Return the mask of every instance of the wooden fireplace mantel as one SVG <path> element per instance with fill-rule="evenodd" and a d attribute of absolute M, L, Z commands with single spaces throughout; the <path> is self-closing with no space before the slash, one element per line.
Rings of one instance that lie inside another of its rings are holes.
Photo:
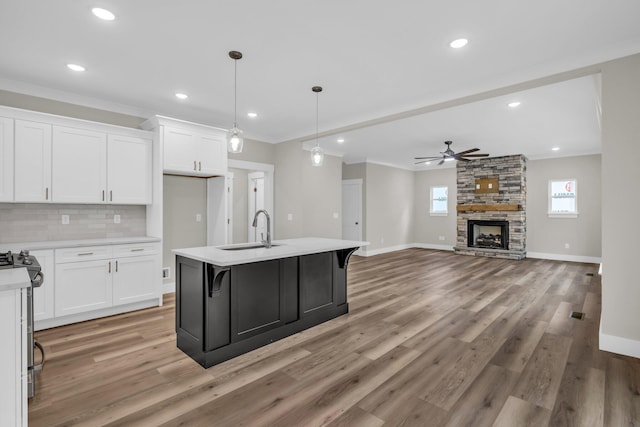
<path fill-rule="evenodd" d="M 522 206 L 519 204 L 458 204 L 456 208 L 457 212 L 466 211 L 518 211 L 522 210 Z"/>

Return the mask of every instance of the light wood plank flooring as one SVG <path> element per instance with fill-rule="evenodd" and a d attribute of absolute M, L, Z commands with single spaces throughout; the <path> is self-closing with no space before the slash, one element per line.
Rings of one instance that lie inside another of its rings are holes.
<path fill-rule="evenodd" d="M 38 332 L 35 337 L 45 346 L 49 359 L 38 381 L 37 395 L 29 404 L 30 426 L 84 425 L 215 426 L 548 426 L 619 426 L 640 425 L 640 360 L 597 350 L 601 291 L 596 265 L 528 259 L 521 261 L 468 257 L 435 250 L 411 249 L 367 258 L 352 257 L 349 269 L 349 314 L 205 370 L 175 347 L 173 294 L 165 297 L 165 306 Z M 586 312 L 584 321 L 569 318 L 571 310 Z"/>

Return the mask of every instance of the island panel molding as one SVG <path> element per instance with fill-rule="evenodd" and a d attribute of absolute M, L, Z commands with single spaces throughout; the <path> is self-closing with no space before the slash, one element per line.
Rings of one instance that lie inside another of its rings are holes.
<path fill-rule="evenodd" d="M 180 249 L 172 251 L 176 254 L 176 317 L 177 347 L 206 368 L 347 313 L 348 307 L 346 287 L 348 262 L 352 253 L 369 242 L 312 238 L 275 241 L 272 248 L 247 248 L 240 245 Z"/>

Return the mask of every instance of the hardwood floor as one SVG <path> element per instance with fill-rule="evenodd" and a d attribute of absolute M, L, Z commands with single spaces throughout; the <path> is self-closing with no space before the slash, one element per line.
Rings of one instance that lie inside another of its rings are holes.
<path fill-rule="evenodd" d="M 35 337 L 43 344 L 49 357 L 37 384 L 37 394 L 28 407 L 30 426 L 82 425 L 217 426 L 528 426 L 640 426 L 640 360 L 598 351 L 601 288 L 596 265 L 528 259 L 521 261 L 468 257 L 435 250 L 411 249 L 367 258 L 352 257 L 349 269 L 349 314 L 205 370 L 175 347 L 173 294 L 165 297 L 165 306 L 38 332 Z M 585 320 L 570 319 L 569 311 L 584 311 Z"/>

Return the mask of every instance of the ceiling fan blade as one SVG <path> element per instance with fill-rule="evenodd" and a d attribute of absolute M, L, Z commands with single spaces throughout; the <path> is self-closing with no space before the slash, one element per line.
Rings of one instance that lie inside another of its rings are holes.
<path fill-rule="evenodd" d="M 458 155 L 464 155 L 468 153 L 473 153 L 471 152 L 479 151 L 479 148 L 474 148 L 472 149 L 466 150 L 455 154 Z"/>
<path fill-rule="evenodd" d="M 465 159 L 467 158 L 455 156 L 455 159 L 459 161 L 470 162 L 471 160 L 469 159 Z"/>
<path fill-rule="evenodd" d="M 466 154 L 468 155 L 464 155 L 464 157 L 487 157 L 490 155 L 488 154 Z"/>
<path fill-rule="evenodd" d="M 443 164 L 445 161 L 445 159 L 442 159 L 438 164 L 438 166 Z"/>
<path fill-rule="evenodd" d="M 415 160 L 434 160 L 439 159 L 442 157 L 440 156 L 432 156 L 430 157 L 414 157 Z"/>

